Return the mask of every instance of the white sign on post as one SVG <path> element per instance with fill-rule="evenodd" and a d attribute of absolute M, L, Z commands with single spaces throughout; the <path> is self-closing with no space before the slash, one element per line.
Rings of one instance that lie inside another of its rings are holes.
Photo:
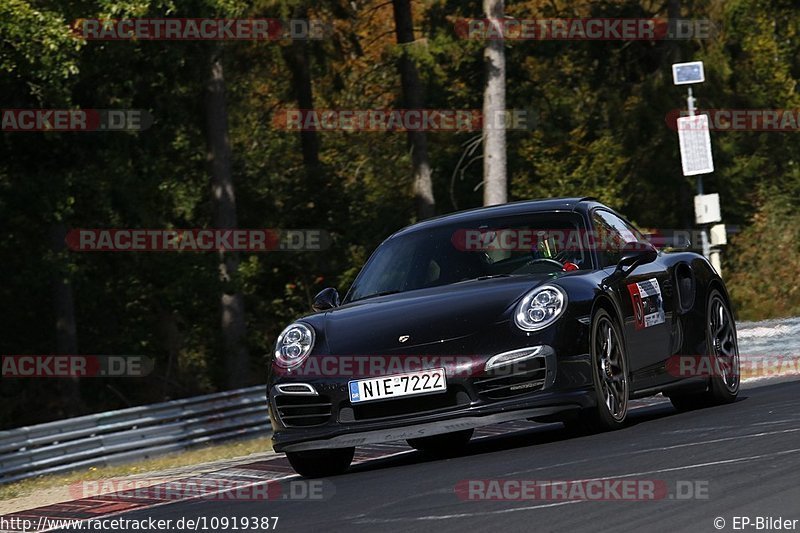
<path fill-rule="evenodd" d="M 705 81 L 704 72 L 704 66 L 702 61 L 696 61 L 692 62 L 672 64 L 673 79 L 674 85 L 684 85 L 688 84 L 701 83 Z"/>
<path fill-rule="evenodd" d="M 725 224 L 716 224 L 710 228 L 710 241 L 713 246 L 718 246 L 727 245 L 727 230 Z"/>
<path fill-rule="evenodd" d="M 710 173 L 714 171 L 709 126 L 709 120 L 707 115 L 694 115 L 696 116 L 681 117 L 677 118 L 677 125 L 683 175 L 688 176 Z"/>
<path fill-rule="evenodd" d="M 697 195 L 694 198 L 695 212 L 695 220 L 697 224 L 702 225 L 716 223 L 721 221 L 721 212 L 718 192 L 713 194 Z"/>

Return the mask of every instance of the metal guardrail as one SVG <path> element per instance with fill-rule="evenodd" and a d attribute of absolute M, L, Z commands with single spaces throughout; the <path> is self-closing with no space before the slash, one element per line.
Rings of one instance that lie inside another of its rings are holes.
<path fill-rule="evenodd" d="M 0 484 L 45 474 L 61 473 L 85 467 L 115 465 L 182 450 L 201 444 L 224 441 L 247 436 L 270 435 L 271 429 L 268 418 L 265 385 L 84 416 L 4 431 L 0 431 Z"/>

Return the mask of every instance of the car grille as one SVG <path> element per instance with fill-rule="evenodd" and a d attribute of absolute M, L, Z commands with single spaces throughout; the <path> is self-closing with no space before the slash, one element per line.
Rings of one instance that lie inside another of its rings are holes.
<path fill-rule="evenodd" d="M 451 386 L 443 393 L 373 402 L 361 404 L 342 406 L 338 417 L 341 422 L 353 422 L 416 415 L 423 415 L 437 411 L 449 409 L 470 404 L 470 397 L 462 387 L 456 386 Z"/>
<path fill-rule="evenodd" d="M 498 368 L 488 372 L 486 376 L 476 379 L 473 383 L 477 393 L 483 398 L 492 399 L 503 399 L 540 390 L 544 387 L 547 370 L 544 357 L 536 357 L 525 362 Z"/>
<path fill-rule="evenodd" d="M 329 421 L 332 413 L 332 404 L 329 398 L 325 396 L 278 395 L 274 398 L 278 416 L 285 427 L 304 427 L 321 425 Z"/>

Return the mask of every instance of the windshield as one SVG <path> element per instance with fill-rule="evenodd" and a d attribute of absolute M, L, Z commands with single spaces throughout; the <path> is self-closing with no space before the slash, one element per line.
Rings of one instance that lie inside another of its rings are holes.
<path fill-rule="evenodd" d="M 345 298 L 344 303 L 375 296 L 492 277 L 522 275 L 588 268 L 589 259 L 581 243 L 580 218 L 573 213 L 539 213 L 531 215 L 498 218 L 418 230 L 390 238 L 379 247 L 362 270 Z"/>

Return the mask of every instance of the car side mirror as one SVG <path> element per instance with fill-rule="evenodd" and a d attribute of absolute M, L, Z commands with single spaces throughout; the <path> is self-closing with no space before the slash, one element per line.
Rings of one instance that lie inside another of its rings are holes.
<path fill-rule="evenodd" d="M 656 260 L 658 253 L 655 247 L 651 244 L 647 242 L 629 242 L 623 247 L 617 267 L 617 271 L 627 267 L 630 271 L 640 265 L 651 263 Z"/>
<path fill-rule="evenodd" d="M 312 306 L 313 311 L 322 311 L 334 308 L 340 306 L 340 300 L 338 292 L 335 288 L 329 287 L 324 289 L 315 296 Z"/>

